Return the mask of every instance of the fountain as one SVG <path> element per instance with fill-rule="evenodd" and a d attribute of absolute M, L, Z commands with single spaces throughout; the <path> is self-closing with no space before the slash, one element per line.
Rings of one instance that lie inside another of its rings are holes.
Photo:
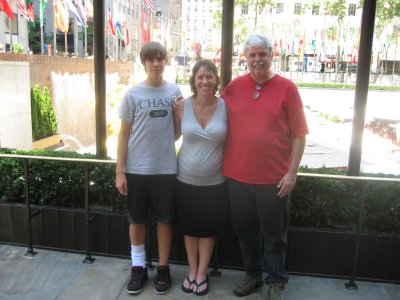
<path fill-rule="evenodd" d="M 70 74 L 68 73 L 60 74 L 52 72 L 51 77 L 53 89 L 52 94 L 53 103 L 56 114 L 58 125 L 58 131 L 65 146 L 58 150 L 77 151 L 85 153 L 95 153 L 96 149 L 95 145 L 96 141 L 95 104 L 94 75 L 89 73 L 79 74 Z M 119 78 L 117 73 L 106 74 L 106 89 L 107 93 L 114 92 L 119 86 Z M 116 109 L 107 109 L 107 120 L 114 120 L 117 114 Z"/>

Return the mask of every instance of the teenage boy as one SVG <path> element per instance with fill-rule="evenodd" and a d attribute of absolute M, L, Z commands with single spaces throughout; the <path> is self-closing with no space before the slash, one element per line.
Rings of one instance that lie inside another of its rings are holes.
<path fill-rule="evenodd" d="M 146 222 L 150 216 L 157 223 L 157 234 L 159 254 L 159 262 L 157 268 L 157 273 L 153 281 L 157 294 L 165 294 L 171 286 L 171 278 L 169 266 L 169 258 L 173 229 L 171 224 L 174 220 L 174 182 L 177 169 L 172 111 L 172 101 L 181 94 L 179 87 L 164 80 L 163 75 L 167 58 L 167 50 L 158 42 L 149 42 L 144 45 L 140 53 L 140 58 L 148 77 L 142 82 L 128 89 L 121 104 L 119 115 L 121 119 L 121 126 L 118 138 L 116 175 L 116 187 L 121 194 L 126 196 L 126 203 L 128 215 L 132 262 L 131 277 L 127 285 L 128 293 L 137 294 L 141 292 L 148 277 L 145 259 L 145 244 Z"/>

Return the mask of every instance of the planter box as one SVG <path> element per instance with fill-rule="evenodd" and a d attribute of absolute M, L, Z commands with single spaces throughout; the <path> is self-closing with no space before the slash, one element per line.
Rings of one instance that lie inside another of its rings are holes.
<path fill-rule="evenodd" d="M 55 146 L 61 143 L 61 140 L 60 135 L 53 135 L 43 139 L 37 140 L 32 143 L 32 148 L 36 150 L 37 149 L 47 149 Z"/>
<path fill-rule="evenodd" d="M 298 228 L 292 227 L 289 231 L 289 246 L 287 260 L 287 268 L 288 272 L 322 276 L 350 277 L 352 271 L 355 235 L 348 232 L 318 230 L 310 228 Z M 86 228 L 85 211 L 79 210 L 45 207 L 32 207 L 32 212 L 39 209 L 40 213 L 32 218 L 32 239 L 34 247 L 38 246 L 47 248 L 82 252 L 86 252 Z M 356 277 L 359 278 L 400 282 L 400 257 L 400 236 L 382 236 L 363 234 L 361 238 Z M 128 224 L 125 215 L 114 214 L 94 211 L 90 214 L 92 218 L 90 230 L 91 234 L 90 244 L 92 253 L 103 255 L 109 255 L 129 258 L 130 254 L 130 242 L 128 236 Z M 24 205 L 0 203 L 0 242 L 26 245 L 27 239 L 25 209 Z M 239 243 L 235 233 L 230 229 L 217 241 L 216 248 L 217 257 L 212 258 L 210 265 L 227 268 L 242 268 L 242 264 Z M 171 261 L 179 263 L 187 263 L 187 259 L 181 232 L 177 229 L 174 234 L 171 252 Z M 147 236 L 148 256 L 155 260 L 158 256 L 156 242 L 156 233 L 155 226 L 148 229 Z"/>

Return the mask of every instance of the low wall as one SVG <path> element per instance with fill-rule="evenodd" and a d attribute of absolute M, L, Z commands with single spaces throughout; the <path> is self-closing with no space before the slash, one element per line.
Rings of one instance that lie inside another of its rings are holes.
<path fill-rule="evenodd" d="M 47 86 L 50 90 L 52 89 L 51 76 L 51 72 L 76 74 L 89 73 L 94 73 L 94 60 L 90 59 L 85 59 L 53 56 L 5 53 L 0 53 L 0 61 L 19 62 L 25 62 L 29 63 L 30 69 L 30 87 L 33 87 L 38 84 L 42 87 Z M 106 61 L 106 73 L 118 73 L 119 77 L 120 83 L 127 84 L 130 78 L 133 74 L 133 62 L 111 61 Z"/>
<path fill-rule="evenodd" d="M 30 83 L 30 66 L 28 62 L 0 61 L 0 147 L 7 148 L 28 149 L 32 149 L 32 135 L 27 133 L 32 133 L 31 116 Z"/>

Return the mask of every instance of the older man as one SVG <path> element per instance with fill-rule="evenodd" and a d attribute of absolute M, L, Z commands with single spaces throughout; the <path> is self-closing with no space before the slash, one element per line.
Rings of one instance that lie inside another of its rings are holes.
<path fill-rule="evenodd" d="M 271 68 L 273 57 L 273 47 L 270 41 L 261 34 L 250 35 L 245 44 L 244 51 L 248 67 L 250 72 L 231 81 L 221 94 L 227 105 L 229 118 L 227 138 L 224 151 L 223 173 L 228 179 L 231 198 L 231 209 L 233 226 L 239 238 L 243 262 L 246 273 L 242 281 L 238 283 L 233 292 L 238 296 L 245 296 L 263 285 L 262 271 L 268 272 L 269 294 L 270 299 L 283 299 L 283 288 L 289 277 L 285 269 L 285 260 L 287 248 L 287 236 L 290 194 L 296 183 L 297 173 L 305 145 L 305 139 L 308 129 L 300 95 L 295 85 L 289 80 L 275 74 Z"/>

